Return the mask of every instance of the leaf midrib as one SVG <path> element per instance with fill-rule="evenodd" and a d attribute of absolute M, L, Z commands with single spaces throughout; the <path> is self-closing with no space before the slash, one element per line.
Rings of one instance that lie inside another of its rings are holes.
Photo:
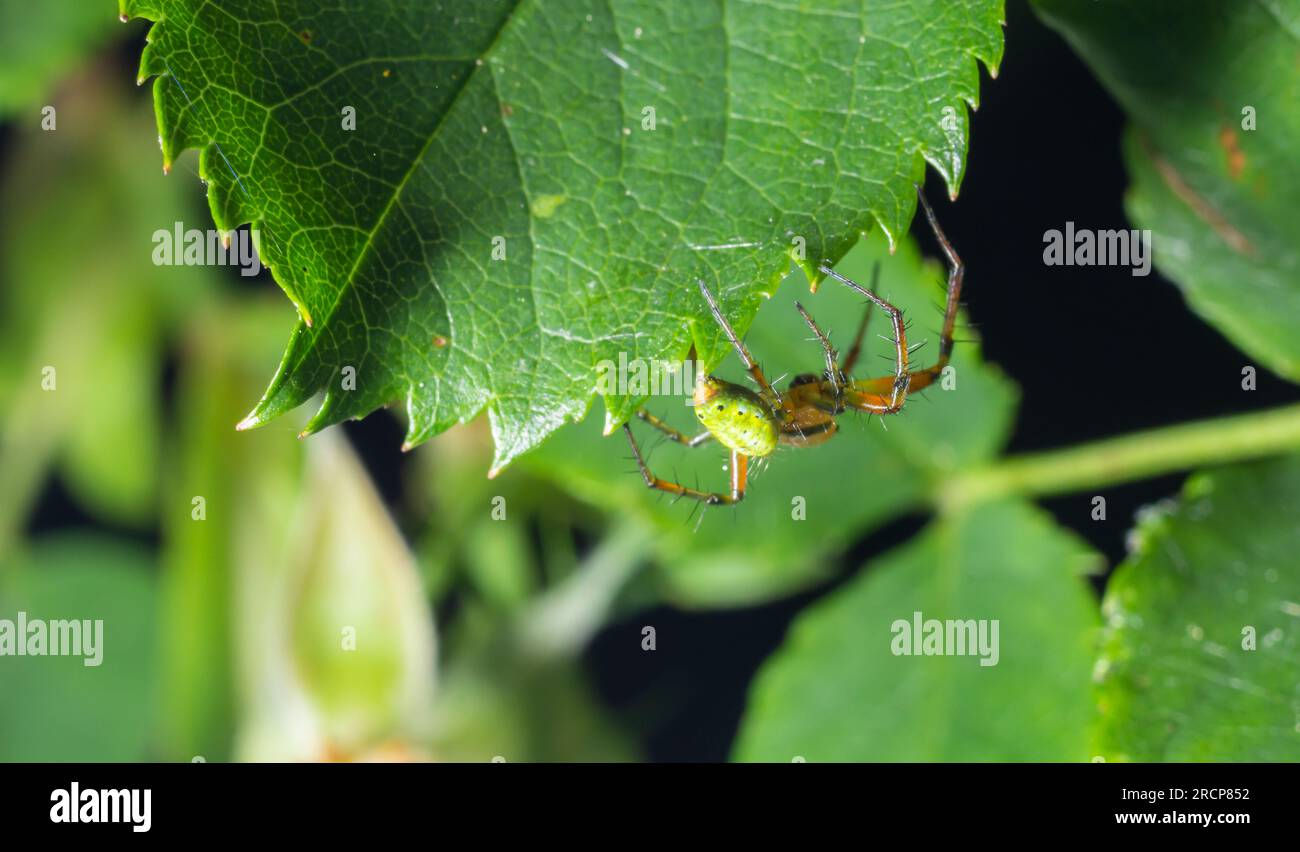
<path fill-rule="evenodd" d="M 337 311 L 345 296 L 355 286 L 357 273 L 373 247 L 375 238 L 395 207 L 409 181 L 423 162 L 430 147 L 437 137 L 449 115 L 453 112 L 466 88 L 487 65 L 487 59 L 500 42 L 503 34 L 513 21 L 520 7 L 526 0 L 516 0 L 509 12 L 504 15 L 488 46 L 476 60 L 476 65 L 465 76 L 448 102 L 448 106 L 438 118 L 418 153 L 412 158 L 411 165 L 401 179 L 396 183 L 388 201 L 367 236 L 354 262 L 328 311 L 321 317 L 319 330 L 312 337 L 310 345 L 303 348 L 298 358 L 293 362 L 292 369 L 297 370 L 316 347 L 319 332 L 323 331 Z"/>

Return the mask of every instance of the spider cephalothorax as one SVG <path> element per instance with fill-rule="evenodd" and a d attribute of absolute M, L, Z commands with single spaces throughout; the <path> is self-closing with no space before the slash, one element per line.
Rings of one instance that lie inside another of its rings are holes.
<path fill-rule="evenodd" d="M 706 492 L 656 477 L 646 464 L 629 426 L 624 427 L 646 486 L 713 505 L 738 502 L 744 498 L 749 459 L 767 457 L 780 445 L 802 447 L 820 444 L 834 435 L 838 428 L 835 417 L 851 409 L 884 415 L 900 412 L 908 394 L 923 389 L 935 381 L 950 360 L 964 268 L 942 231 L 918 186 L 919 202 L 949 262 L 947 297 L 937 361 L 932 367 L 911 371 L 902 312 L 875 294 L 876 276 L 874 272 L 871 291 L 823 265 L 820 271 L 862 294 L 870 301 L 853 345 L 842 364 L 826 335 L 800 303 L 795 306 L 820 343 L 826 358 L 822 375 L 802 374 L 793 378 L 783 395 L 772 387 L 721 311 L 714 297 L 702 280 L 698 285 L 711 313 L 738 354 L 758 388 L 758 392 L 705 374 L 696 383 L 692 400 L 696 416 L 706 431 L 689 438 L 642 409 L 637 416 L 679 443 L 693 448 L 714 439 L 731 451 L 731 487 L 729 493 Z M 880 307 L 891 320 L 895 353 L 895 373 L 884 377 L 853 380 L 850 373 L 858 358 L 872 305 Z"/>

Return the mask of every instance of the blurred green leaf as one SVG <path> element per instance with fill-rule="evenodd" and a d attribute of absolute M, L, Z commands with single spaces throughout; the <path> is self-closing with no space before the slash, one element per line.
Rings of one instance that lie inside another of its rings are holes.
<path fill-rule="evenodd" d="M 469 572 L 478 593 L 504 611 L 516 610 L 527 601 L 536 586 L 537 570 L 532 558 L 533 547 L 522 525 L 499 522 L 483 522 L 471 526 L 464 543 Z"/>
<path fill-rule="evenodd" d="M 1098 563 L 1096 556 L 1034 508 L 1020 502 L 988 503 L 962 515 L 938 519 L 927 531 L 803 612 L 793 623 L 783 646 L 767 661 L 754 683 L 734 752 L 736 760 L 789 762 L 799 756 L 810 761 L 1071 761 L 1089 759 L 1090 726 L 1094 713 L 1089 681 L 1097 620 L 1096 605 L 1081 574 Z M 917 611 L 923 619 L 998 620 L 997 664 L 983 667 L 980 656 L 895 656 L 895 621 L 912 622 Z"/>
<path fill-rule="evenodd" d="M 487 410 L 496 444 L 496 470 L 586 410 L 596 386 L 595 363 L 623 352 L 656 358 L 681 357 L 695 337 L 708 361 L 723 349 L 693 284 L 697 276 L 725 286 L 728 311 L 744 329 L 766 291 L 787 273 L 796 236 L 805 241 L 807 262 L 840 257 L 874 220 L 889 234 L 902 235 L 916 206 L 912 187 L 930 161 L 955 192 L 963 174 L 969 105 L 978 98 L 978 59 L 995 68 L 1002 51 L 1000 0 L 919 0 L 906 4 L 827 3 L 778 7 L 762 3 L 565 0 L 540 6 L 495 0 L 468 5 L 386 0 L 341 7 L 248 0 L 122 0 L 124 12 L 153 19 L 140 76 L 159 75 L 154 86 L 165 163 L 187 147 L 202 147 L 211 208 L 219 227 L 258 222 L 264 258 L 302 315 L 278 372 L 251 419 L 263 423 L 326 392 L 311 430 L 363 415 L 398 398 L 406 405 L 412 445 Z M 609 398 L 615 420 L 631 415 L 636 399 Z M 356 369 L 355 390 L 337 381 L 344 365 Z"/>
<path fill-rule="evenodd" d="M 38 541 L 22 556 L 0 562 L 0 618 L 15 622 L 21 610 L 29 620 L 102 620 L 102 657 L 99 665 L 86 666 L 84 656 L 0 656 L 0 761 L 81 762 L 149 760 L 155 707 L 155 592 L 151 558 L 139 547 L 100 537 L 67 535 Z"/>
<path fill-rule="evenodd" d="M 516 657 L 496 654 L 481 655 L 476 652 L 466 655 L 448 671 L 440 686 L 434 741 L 434 759 L 441 761 L 485 762 L 500 758 L 507 762 L 630 762 L 639 758 L 627 735 L 611 722 L 579 668 L 567 661 L 553 659 L 541 664 Z"/>
<path fill-rule="evenodd" d="M 1109 759 L 1144 761 L 1300 761 L 1300 611 L 1300 528 L 1295 507 L 1300 506 L 1300 458 L 1220 469 L 1191 478 L 1180 499 L 1148 512 L 1136 528 L 1134 553 L 1112 576 L 1103 602 L 1104 644 L 1098 667 L 1102 753 Z"/>
<path fill-rule="evenodd" d="M 0 0 L 0 21 L 6 22 L 0 29 L 0 55 L 5 58 L 0 64 L 0 119 L 15 117 L 22 110 L 30 108 L 26 123 L 37 128 L 42 120 L 37 99 L 50 96 L 55 83 L 87 57 L 90 52 L 120 28 L 106 3 L 81 0 L 45 0 L 36 7 L 26 0 Z M 81 121 L 85 117 L 62 113 L 57 115 L 60 121 Z M 63 103 L 53 101 L 56 110 L 62 110 Z"/>
<path fill-rule="evenodd" d="M 801 449 L 781 448 L 752 479 L 744 502 L 737 507 L 706 509 L 696 531 L 690 500 L 675 504 L 644 487 L 623 434 L 602 438 L 602 419 L 593 412 L 584 423 L 565 427 L 520 463 L 551 477 L 599 508 L 642 518 L 654 526 L 665 597 L 684 605 L 745 604 L 781 595 L 826 577 L 836 554 L 867 531 L 904 512 L 919 508 L 932 485 L 953 472 L 992 458 L 1003 445 L 1010 428 L 1016 394 L 1010 383 L 980 360 L 978 345 L 958 344 L 953 361 L 956 385 L 951 391 L 935 387 L 909 400 L 902 414 L 883 419 L 851 414 L 841 418 L 840 434 L 824 445 Z M 810 296 L 797 273 L 775 293 L 747 335 L 747 345 L 772 378 L 823 370 L 822 352 L 792 304 L 798 298 L 843 351 L 848 348 L 864 311 L 864 298 L 832 281 Z M 908 342 L 930 341 L 913 356 L 927 365 L 935 356 L 945 273 L 937 264 L 923 261 L 911 240 L 900 240 L 897 253 L 890 257 L 885 239 L 877 234 L 864 241 L 839 264 L 841 272 L 867 285 L 873 262 L 881 261 L 880 292 L 900 307 L 912 324 Z M 718 491 L 727 485 L 726 452 L 712 441 L 695 450 L 662 441 L 653 430 L 636 420 L 632 426 L 657 474 Z M 887 320 L 876 314 L 869 329 L 857 376 L 888 374 L 893 365 Z M 651 397 L 646 409 L 691 435 L 700 431 L 684 396 Z M 742 369 L 733 357 L 719 372 L 739 382 Z M 977 270 L 968 275 L 968 288 L 977 292 L 988 281 Z M 794 520 L 795 498 L 804 500 L 805 520 Z"/>
<path fill-rule="evenodd" d="M 153 135 L 146 103 L 134 107 L 114 89 L 85 78 L 69 87 L 63 99 L 64 110 L 79 117 L 51 134 L 32 129 L 19 136 L 11 159 L 6 162 L 0 206 L 23 213 L 5 218 L 0 234 L 0 277 L 7 283 L 0 295 L 0 358 L 8 367 L 0 375 L 0 528 L 0 547 L 19 528 L 50 464 L 57 460 L 70 490 L 95 514 L 114 521 L 143 525 L 157 504 L 164 344 L 175 324 L 218 280 L 211 267 L 154 266 L 150 234 L 193 216 L 197 187 L 178 176 L 165 180 L 142 145 Z M 53 388 L 45 389 L 46 368 Z"/>
<path fill-rule="evenodd" d="M 339 432 L 295 442 L 288 420 L 260 433 L 235 432 L 244 395 L 256 386 L 258 365 L 277 345 L 285 323 L 280 307 L 241 294 L 197 303 L 195 319 L 185 327 L 177 386 L 182 419 L 164 503 L 166 550 L 165 637 L 167 682 L 164 730 L 175 754 L 199 753 L 210 759 L 276 760 L 424 758 L 434 671 L 432 620 L 412 558 L 367 475 Z M 195 499 L 202 498 L 202 518 L 195 516 Z"/>
<path fill-rule="evenodd" d="M 281 553 L 293 506 L 299 499 L 300 446 L 282 434 L 242 435 L 232 429 L 247 392 L 258 383 L 261 359 L 274 353 L 285 324 L 280 306 L 270 299 L 241 294 L 227 298 L 208 297 L 194 304 L 194 317 L 183 327 L 176 383 L 176 421 L 165 448 L 167 472 L 162 493 L 160 516 L 164 541 L 162 587 L 162 667 L 164 683 L 159 736 L 166 754 L 176 759 L 230 760 L 237 721 L 235 625 L 239 622 L 247 578 L 261 575 L 257 566 L 242 571 L 244 554 Z M 203 518 L 195 519 L 200 498 Z"/>
<path fill-rule="evenodd" d="M 1300 217 L 1294 200 L 1300 195 L 1300 165 L 1293 150 L 1300 135 L 1300 67 L 1295 54 L 1300 32 L 1300 3 L 1290 0 L 1227 3 L 1220 0 L 1100 0 L 1035 0 L 1040 13 L 1084 58 L 1129 114 L 1132 124 L 1123 147 L 1133 182 L 1126 207 L 1138 226 L 1153 230 L 1156 267 L 1181 287 L 1192 307 L 1243 350 L 1280 374 L 1300 381 L 1300 339 L 1294 332 L 1300 320 Z"/>

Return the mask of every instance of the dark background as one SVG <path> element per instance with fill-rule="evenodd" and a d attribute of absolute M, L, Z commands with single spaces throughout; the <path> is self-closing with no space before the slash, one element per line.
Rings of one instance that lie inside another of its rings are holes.
<path fill-rule="evenodd" d="M 1143 279 L 1120 267 L 1047 267 L 1042 263 L 1043 233 L 1073 220 L 1079 228 L 1130 228 L 1122 204 L 1128 183 L 1119 148 L 1124 114 L 1060 37 L 1039 22 L 1023 0 L 1008 0 L 1005 56 L 996 81 L 983 76 L 980 107 L 973 117 L 967 171 L 958 202 L 949 203 L 943 181 L 931 172 L 926 188 L 941 223 L 967 265 L 967 313 L 982 338 L 985 355 L 1019 385 L 1022 395 L 1010 453 L 1047 449 L 1169 423 L 1265 408 L 1300 400 L 1300 391 L 1259 367 L 1257 391 L 1241 391 L 1241 369 L 1252 361 L 1189 311 L 1178 289 L 1154 272 Z M 854 575 L 862 564 L 912 537 L 926 521 L 918 516 L 896 521 L 859 542 L 842 558 L 840 578 L 814 590 L 764 607 L 690 613 L 662 606 L 602 630 L 583 657 L 599 693 L 632 730 L 646 731 L 646 757 L 660 761 L 719 761 L 727 759 L 754 672 L 782 641 L 790 622 L 803 608 Z M 1110 570 L 1124 558 L 1126 536 L 1137 508 L 1177 493 L 1183 477 L 1174 475 L 1106 489 L 1107 521 L 1091 521 L 1091 493 L 1044 500 L 1041 504 L 1105 555 Z M 403 429 L 389 413 L 381 412 L 345 427 L 386 501 L 399 503 L 410 457 L 399 452 Z M 29 524 L 33 533 L 94 524 L 52 478 Z M 117 52 L 125 79 L 135 77 L 144 28 L 137 39 L 124 39 Z M 657 626 L 657 653 L 640 652 L 640 630 L 645 623 Z M 927 254 L 940 256 L 928 229 L 919 218 L 913 229 Z M 158 534 L 122 529 L 113 532 L 157 546 Z M 265 273 L 256 282 L 237 277 L 243 287 L 273 287 Z M 11 141 L 11 130 L 0 125 L 0 156 Z M 1094 579 L 1099 594 L 1106 575 Z"/>

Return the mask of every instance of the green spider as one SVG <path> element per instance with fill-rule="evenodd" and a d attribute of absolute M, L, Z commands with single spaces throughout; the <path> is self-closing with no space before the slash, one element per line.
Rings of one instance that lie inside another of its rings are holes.
<path fill-rule="evenodd" d="M 794 377 L 783 395 L 771 385 L 722 313 L 716 300 L 702 280 L 698 284 L 711 312 L 759 388 L 757 392 L 710 375 L 702 375 L 696 383 L 691 404 L 705 431 L 690 438 L 643 409 L 636 415 L 677 443 L 694 448 L 714 439 L 730 450 L 730 493 L 706 492 L 655 476 L 647 465 L 629 425 L 623 425 L 643 479 L 648 488 L 698 500 L 707 505 L 736 504 L 744 498 L 750 460 L 768 457 L 780 446 L 809 447 L 828 441 L 838 430 L 837 416 L 851 409 L 884 415 L 900 412 L 908 395 L 932 384 L 949 364 L 964 272 L 963 264 L 942 231 L 931 208 L 918 185 L 918 199 L 949 264 L 945 313 L 936 364 L 921 370 L 911 371 L 901 311 L 871 291 L 824 265 L 819 270 L 863 295 L 870 300 L 853 345 L 841 366 L 827 336 L 798 301 L 795 306 L 822 346 L 826 367 L 821 376 L 802 374 Z M 896 355 L 895 373 L 885 377 L 854 380 L 848 375 L 858 359 L 872 306 L 879 306 L 890 318 Z"/>

